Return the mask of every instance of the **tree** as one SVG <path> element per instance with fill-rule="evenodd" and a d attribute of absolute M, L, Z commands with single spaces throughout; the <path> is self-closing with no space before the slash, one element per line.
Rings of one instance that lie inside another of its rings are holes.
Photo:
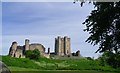
<path fill-rule="evenodd" d="M 97 51 L 96 52 L 96 53 L 99 52 L 111 51 L 111 52 L 115 51 L 115 53 L 116 53 L 120 52 L 120 1 L 118 2 L 93 2 L 93 4 L 95 7 L 95 8 L 88 17 L 83 23 L 85 26 L 86 24 L 86 28 L 87 29 L 83 30 L 89 32 L 90 35 L 89 38 L 85 41 L 92 44 L 95 45 L 99 44 L 99 47 Z"/>
<path fill-rule="evenodd" d="M 95 8 L 88 17 L 83 23 L 86 27 L 87 28 L 83 30 L 86 31 L 90 34 L 90 35 L 88 39 L 85 41 L 94 45 L 98 45 L 99 43 L 99 47 L 97 51 L 96 50 L 96 54 L 98 52 L 102 53 L 100 52 L 104 52 L 103 53 L 102 57 L 100 57 L 101 61 L 110 65 L 115 68 L 116 68 L 120 67 L 120 1 L 118 2 L 93 2 L 93 4 Z M 82 6 L 84 2 L 81 2 L 81 6 Z"/>
<path fill-rule="evenodd" d="M 34 51 L 30 50 L 27 50 L 25 53 L 26 58 L 27 58 L 31 59 L 36 60 L 40 58 L 40 51 L 37 49 L 32 50 Z"/>

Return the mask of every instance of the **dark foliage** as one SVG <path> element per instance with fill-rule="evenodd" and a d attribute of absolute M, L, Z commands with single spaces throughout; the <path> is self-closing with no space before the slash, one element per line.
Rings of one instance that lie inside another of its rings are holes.
<path fill-rule="evenodd" d="M 111 66 L 115 68 L 119 68 L 120 66 L 120 54 L 118 53 L 119 54 L 115 54 L 112 52 L 106 51 L 106 53 L 105 51 L 101 57 L 99 57 L 100 63 L 102 66 L 105 66 L 106 64 Z"/>
<path fill-rule="evenodd" d="M 88 17 L 83 23 L 86 27 L 87 28 L 83 30 L 89 32 L 90 35 L 89 38 L 85 41 L 94 45 L 99 45 L 99 47 L 97 51 L 96 50 L 96 54 L 98 52 L 102 53 L 100 52 L 104 52 L 103 53 L 102 57 L 98 58 L 101 60 L 101 64 L 104 66 L 106 64 L 108 64 L 115 68 L 116 68 L 120 67 L 120 1 L 118 2 L 93 2 L 94 8 L 95 8 Z M 81 6 L 83 6 L 83 3 L 85 2 L 81 2 Z M 89 3 L 91 3 L 90 1 Z"/>
<path fill-rule="evenodd" d="M 40 51 L 37 49 L 36 49 L 32 51 L 31 50 L 27 50 L 25 53 L 26 58 L 33 59 L 34 60 L 38 60 L 40 57 Z"/>
<path fill-rule="evenodd" d="M 120 2 L 95 2 L 93 3 L 95 7 L 95 8 L 91 13 L 90 17 L 89 15 L 88 17 L 83 24 L 87 26 L 86 27 L 85 31 L 89 32 L 90 35 L 89 38 L 85 41 L 92 44 L 95 45 L 99 44 L 99 48 L 96 52 L 113 51 L 115 51 L 117 53 L 120 49 Z"/>
<path fill-rule="evenodd" d="M 94 59 L 90 57 L 85 57 L 89 60 L 94 60 Z"/>

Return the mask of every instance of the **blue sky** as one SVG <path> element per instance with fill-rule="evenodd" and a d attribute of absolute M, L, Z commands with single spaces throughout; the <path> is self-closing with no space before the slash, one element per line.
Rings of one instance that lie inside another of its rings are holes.
<path fill-rule="evenodd" d="M 24 41 L 27 37 L 30 41 L 30 43 L 39 43 L 43 44 L 46 48 L 50 47 L 52 52 L 53 50 L 54 52 L 54 41 L 57 36 L 69 36 L 71 39 L 71 46 L 72 52 L 74 52 L 78 50 L 80 50 L 82 56 L 98 57 L 98 54 L 95 54 L 95 50 L 97 50 L 98 46 L 93 46 L 85 42 L 85 41 L 89 35 L 88 33 L 83 31 L 83 29 L 86 27 L 82 23 L 87 17 L 90 13 L 93 8 L 94 7 L 90 4 L 86 4 L 82 7 L 81 8 L 79 3 L 74 4 L 71 2 L 3 2 L 2 5 L 2 37 L 3 35 L 2 42 L 2 54 L 4 55 L 8 54 L 9 48 L 11 44 L 13 41 L 17 41 L 18 43 L 18 45 L 24 45 Z"/>

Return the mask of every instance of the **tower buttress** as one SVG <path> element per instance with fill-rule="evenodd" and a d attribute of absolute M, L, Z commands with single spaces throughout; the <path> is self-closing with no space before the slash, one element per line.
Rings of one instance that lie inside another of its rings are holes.
<path fill-rule="evenodd" d="M 60 55 L 61 51 L 61 37 L 59 35 L 56 39 L 55 37 L 55 53 L 56 55 Z"/>
<path fill-rule="evenodd" d="M 10 48 L 9 55 L 13 57 L 15 57 L 15 53 L 17 48 L 17 42 L 15 42 L 17 41 L 13 42 Z"/>
<path fill-rule="evenodd" d="M 57 55 L 60 55 L 61 53 L 61 38 L 62 37 L 58 36 L 57 43 Z"/>
<path fill-rule="evenodd" d="M 55 53 L 57 56 L 57 38 L 55 38 Z"/>
<path fill-rule="evenodd" d="M 64 38 L 61 38 L 61 42 L 60 46 L 61 46 L 60 50 L 61 52 L 60 51 L 61 56 L 62 56 L 66 55 L 64 53 Z"/>
<path fill-rule="evenodd" d="M 70 55 L 71 51 L 70 42 L 70 37 L 69 39 L 66 35 L 64 38 L 64 51 L 65 55 Z"/>

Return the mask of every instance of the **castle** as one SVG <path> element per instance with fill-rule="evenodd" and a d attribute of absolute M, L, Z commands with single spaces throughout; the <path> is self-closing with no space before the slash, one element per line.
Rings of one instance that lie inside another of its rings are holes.
<path fill-rule="evenodd" d="M 75 53 L 71 53 L 71 49 L 70 45 L 71 47 L 70 38 L 66 37 L 68 36 L 63 37 L 57 36 L 59 37 L 55 38 L 55 50 L 54 48 L 55 52 L 51 53 L 50 52 L 50 48 L 48 48 L 48 52 L 47 53 L 45 52 L 46 48 L 41 44 L 37 43 L 34 43 L 30 44 L 30 42 L 27 38 L 25 41 L 25 45 L 21 46 L 18 46 L 17 42 L 16 41 L 12 42 L 12 44 L 9 51 L 9 55 L 12 57 L 21 58 L 25 58 L 25 51 L 30 50 L 38 49 L 40 52 L 41 56 L 48 58 L 50 58 L 51 54 L 53 56 L 78 56 L 79 58 L 80 54 L 80 51 L 78 51 Z"/>
<path fill-rule="evenodd" d="M 45 47 L 41 44 L 37 43 L 29 44 L 30 42 L 27 38 L 25 41 L 25 45 L 21 46 L 18 46 L 16 41 L 13 42 L 10 48 L 9 53 L 10 56 L 20 58 L 25 58 L 25 54 L 24 56 L 25 52 L 25 51 L 30 50 L 38 49 L 39 50 L 41 55 L 45 57 L 49 58 L 49 53 L 50 55 L 49 50 L 51 49 L 48 49 L 48 53 L 45 53 Z"/>
<path fill-rule="evenodd" d="M 62 39 L 59 35 L 56 39 L 55 37 L 55 54 L 61 56 L 68 55 L 72 54 L 71 53 L 70 40 L 71 39 L 66 36 L 63 38 Z"/>

